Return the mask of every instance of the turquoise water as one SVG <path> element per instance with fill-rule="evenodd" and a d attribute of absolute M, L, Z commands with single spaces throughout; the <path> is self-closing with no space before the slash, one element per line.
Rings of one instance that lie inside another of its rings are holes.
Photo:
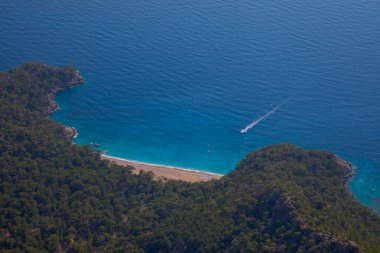
<path fill-rule="evenodd" d="M 351 191 L 363 203 L 380 212 L 380 15 L 380 1 L 251 1 L 247 0 L 235 1 L 182 1 L 163 0 L 155 1 L 51 1 L 44 0 L 36 2 L 1 0 L 0 5 L 0 67 L 5 70 L 25 61 L 35 60 L 54 65 L 74 64 L 87 80 L 85 85 L 62 93 L 56 98 L 62 109 L 54 115 L 55 119 L 78 129 L 79 137 L 74 141 L 83 145 L 92 142 L 101 143 L 101 149 L 111 155 L 141 161 L 223 173 L 230 172 L 246 153 L 269 144 L 290 142 L 306 148 L 326 149 L 337 153 L 357 166 L 358 174 L 350 184 Z M 282 105 L 242 135 L 239 131 L 280 105 Z"/>

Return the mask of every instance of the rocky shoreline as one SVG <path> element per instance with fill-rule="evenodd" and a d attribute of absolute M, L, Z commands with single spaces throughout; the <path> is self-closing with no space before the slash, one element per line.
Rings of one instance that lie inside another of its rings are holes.
<path fill-rule="evenodd" d="M 343 176 L 342 181 L 345 185 L 356 173 L 356 170 L 354 166 L 352 164 L 341 158 L 337 155 L 334 155 L 335 159 L 337 164 L 345 169 L 344 175 Z"/>
<path fill-rule="evenodd" d="M 47 93 L 49 104 L 47 108 L 44 112 L 45 116 L 50 116 L 59 109 L 59 105 L 54 101 L 55 97 L 57 94 L 65 89 L 70 88 L 83 84 L 85 81 L 83 77 L 81 76 L 80 71 L 76 70 L 73 74 L 72 80 L 70 82 L 62 84 L 60 87 L 55 88 L 51 90 Z M 71 140 L 77 137 L 78 133 L 75 127 L 68 126 L 64 126 L 65 134 L 66 138 Z"/>
<path fill-rule="evenodd" d="M 78 133 L 75 127 L 68 126 L 64 126 L 65 134 L 66 138 L 70 140 L 73 139 L 75 139 L 78 135 Z"/>
<path fill-rule="evenodd" d="M 45 116 L 49 116 L 58 110 L 59 110 L 59 106 L 58 105 L 55 101 L 54 99 L 57 93 L 61 92 L 62 91 L 67 88 L 72 88 L 85 82 L 84 78 L 80 75 L 80 71 L 76 70 L 73 75 L 73 77 L 71 81 L 51 90 L 47 93 L 49 104 L 47 108 L 44 112 Z"/>

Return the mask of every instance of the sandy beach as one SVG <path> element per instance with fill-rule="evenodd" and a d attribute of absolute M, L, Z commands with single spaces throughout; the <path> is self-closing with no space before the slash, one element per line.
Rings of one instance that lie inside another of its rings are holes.
<path fill-rule="evenodd" d="M 194 170 L 188 169 L 169 166 L 154 164 L 140 162 L 104 155 L 102 155 L 102 158 L 117 163 L 115 164 L 126 166 L 131 166 L 135 168 L 135 172 L 137 173 L 141 170 L 148 172 L 149 171 L 153 173 L 158 177 L 163 177 L 167 179 L 177 180 L 181 180 L 189 182 L 201 182 L 208 181 L 214 179 L 219 179 L 224 175 L 220 174 L 212 173 Z"/>

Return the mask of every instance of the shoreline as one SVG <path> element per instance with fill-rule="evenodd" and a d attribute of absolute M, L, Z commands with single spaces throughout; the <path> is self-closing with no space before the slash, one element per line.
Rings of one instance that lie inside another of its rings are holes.
<path fill-rule="evenodd" d="M 45 116 L 50 116 L 59 110 L 60 108 L 58 104 L 55 100 L 56 95 L 61 92 L 68 88 L 73 88 L 86 82 L 85 81 L 84 79 L 81 75 L 79 70 L 75 70 L 73 74 L 72 80 L 67 83 L 64 84 L 60 87 L 58 87 L 54 88 L 47 92 L 46 96 L 47 94 L 49 104 L 45 111 L 44 112 Z M 65 135 L 65 136 L 68 140 L 72 140 L 78 137 L 78 132 L 76 128 L 75 127 L 63 125 L 63 123 L 61 123 L 64 129 Z"/>
<path fill-rule="evenodd" d="M 220 179 L 224 175 L 215 173 L 184 168 L 166 165 L 148 163 L 121 158 L 102 154 L 101 158 L 109 161 L 114 162 L 119 165 L 126 166 L 130 166 L 135 168 L 134 173 L 138 173 L 142 170 L 146 172 L 152 172 L 156 177 L 161 178 L 161 177 L 172 180 L 180 180 L 190 182 L 203 182 L 215 179 L 216 180 Z"/>
<path fill-rule="evenodd" d="M 78 137 L 78 132 L 76 128 L 74 127 L 68 126 L 64 126 L 64 130 L 66 134 L 66 138 L 70 140 L 72 140 Z"/>
<path fill-rule="evenodd" d="M 75 70 L 71 81 L 62 85 L 63 86 L 54 88 L 47 92 L 47 94 L 46 94 L 48 98 L 49 104 L 44 113 L 46 116 L 50 116 L 54 113 L 60 109 L 58 104 L 56 103 L 55 98 L 58 93 L 68 88 L 73 88 L 84 83 L 85 81 L 83 77 L 81 75 L 79 70 Z"/>

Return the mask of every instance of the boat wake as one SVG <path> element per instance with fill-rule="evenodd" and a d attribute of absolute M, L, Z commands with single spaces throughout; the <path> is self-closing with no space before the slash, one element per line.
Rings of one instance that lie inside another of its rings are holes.
<path fill-rule="evenodd" d="M 262 121 L 268 117 L 273 114 L 285 103 L 290 99 L 297 94 L 298 93 L 296 93 L 286 99 L 281 103 L 277 106 L 272 109 L 272 110 L 255 120 L 240 131 L 241 134 L 247 133 L 249 130 L 257 125 Z"/>
<path fill-rule="evenodd" d="M 248 125 L 243 129 L 239 132 L 241 133 L 244 134 L 242 133 L 247 133 L 250 129 L 254 127 L 262 121 L 268 117 L 272 114 L 276 112 L 282 105 L 281 103 L 280 105 L 279 105 L 264 115 L 260 117 Z"/>

